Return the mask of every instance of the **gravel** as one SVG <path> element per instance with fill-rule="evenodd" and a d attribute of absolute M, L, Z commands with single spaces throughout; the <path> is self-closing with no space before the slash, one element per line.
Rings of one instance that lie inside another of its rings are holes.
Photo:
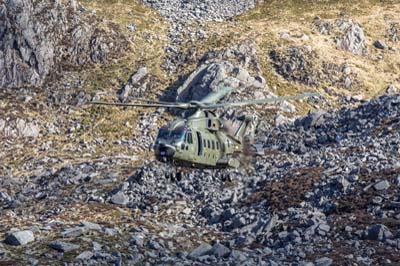
<path fill-rule="evenodd" d="M 240 14 L 255 7 L 256 1 L 252 0 L 248 1 L 244 0 L 207 0 L 205 1 L 197 0 L 192 1 L 178 0 L 158 1 L 156 0 L 144 0 L 142 1 L 155 9 L 169 21 L 186 23 L 191 21 L 212 20 L 224 20 Z"/>

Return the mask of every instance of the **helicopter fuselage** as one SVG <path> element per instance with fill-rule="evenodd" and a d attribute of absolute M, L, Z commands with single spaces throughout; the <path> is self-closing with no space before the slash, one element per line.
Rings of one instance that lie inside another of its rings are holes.
<path fill-rule="evenodd" d="M 212 112 L 206 111 L 198 111 L 186 119 L 180 118 L 176 118 L 170 125 L 160 128 L 158 134 L 157 138 L 154 144 L 154 150 L 157 160 L 164 162 L 173 162 L 174 164 L 187 166 L 198 167 L 216 168 L 239 167 L 239 161 L 232 156 L 242 151 L 242 142 L 233 136 L 230 136 L 221 130 L 222 125 L 219 119 Z"/>

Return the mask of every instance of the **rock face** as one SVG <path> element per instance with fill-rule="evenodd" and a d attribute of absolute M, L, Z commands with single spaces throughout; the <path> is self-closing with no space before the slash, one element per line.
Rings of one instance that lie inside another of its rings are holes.
<path fill-rule="evenodd" d="M 0 54 L 0 87 L 15 88 L 25 86 L 38 87 L 42 85 L 46 77 L 62 65 L 66 65 L 74 67 L 95 63 L 103 63 L 121 53 L 120 47 L 125 43 L 124 38 L 115 32 L 106 34 L 104 30 L 100 30 L 96 18 L 86 12 L 77 5 L 75 1 L 69 1 L 69 5 L 59 1 L 43 1 L 35 2 L 31 0 L 8 0 L 0 4 Z M 113 38 L 119 39 L 120 44 L 114 43 Z"/>

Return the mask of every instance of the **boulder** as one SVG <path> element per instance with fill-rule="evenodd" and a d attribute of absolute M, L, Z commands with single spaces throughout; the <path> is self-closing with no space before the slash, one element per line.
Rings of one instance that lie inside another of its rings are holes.
<path fill-rule="evenodd" d="M 380 40 L 376 40 L 373 45 L 374 45 L 375 48 L 383 50 L 387 50 L 388 48 L 387 44 L 384 41 Z"/>
<path fill-rule="evenodd" d="M 86 261 L 90 259 L 94 256 L 94 253 L 90 251 L 85 251 L 83 252 L 76 257 L 77 260 L 81 260 Z"/>
<path fill-rule="evenodd" d="M 48 244 L 49 247 L 55 250 L 66 253 L 80 248 L 80 245 L 66 242 L 58 240 L 57 240 Z"/>
<path fill-rule="evenodd" d="M 220 243 L 217 243 L 212 246 L 212 248 L 206 253 L 209 255 L 213 255 L 218 258 L 221 258 L 228 257 L 231 251 L 231 250 Z"/>
<path fill-rule="evenodd" d="M 6 238 L 5 241 L 7 244 L 16 246 L 23 245 L 27 244 L 34 241 L 35 240 L 33 232 L 29 230 L 24 230 L 22 231 L 18 231 L 10 232 Z"/>
<path fill-rule="evenodd" d="M 336 21 L 336 24 L 341 31 L 343 32 L 342 36 L 337 38 L 337 44 L 338 48 L 348 51 L 356 55 L 364 55 L 366 52 L 366 43 L 364 34 L 362 26 L 360 24 L 356 23 L 351 19 L 347 18 L 341 18 Z"/>
<path fill-rule="evenodd" d="M 372 240 L 384 241 L 384 240 L 392 238 L 393 236 L 389 228 L 382 224 L 375 224 L 368 229 L 367 234 L 367 239 Z"/>
<path fill-rule="evenodd" d="M 374 188 L 378 191 L 385 190 L 389 188 L 390 187 L 390 183 L 386 180 L 383 180 L 379 182 L 374 185 Z"/>
<path fill-rule="evenodd" d="M 203 243 L 189 253 L 188 257 L 192 259 L 195 259 L 208 253 L 212 248 L 212 246 L 206 243 Z"/>
<path fill-rule="evenodd" d="M 129 201 L 129 199 L 127 195 L 126 196 L 123 192 L 119 192 L 115 194 L 111 197 L 111 201 L 113 204 L 122 205 L 126 205 Z"/>
<path fill-rule="evenodd" d="M 124 85 L 119 93 L 119 96 L 120 100 L 124 100 L 128 97 L 143 97 L 144 94 L 147 88 L 147 83 L 148 71 L 146 67 L 142 67 L 135 73 L 129 78 L 128 82 Z"/>
<path fill-rule="evenodd" d="M 330 266 L 333 262 L 333 260 L 332 259 L 327 257 L 322 257 L 324 258 L 320 258 L 316 260 L 315 261 L 315 265 L 318 266 Z"/>
<path fill-rule="evenodd" d="M 391 85 L 386 89 L 386 93 L 389 94 L 394 94 L 398 93 L 398 88 L 396 86 L 392 85 Z M 0 123 L 1 124 L 1 120 Z M 1 126 L 0 127 L 1 129 Z"/>

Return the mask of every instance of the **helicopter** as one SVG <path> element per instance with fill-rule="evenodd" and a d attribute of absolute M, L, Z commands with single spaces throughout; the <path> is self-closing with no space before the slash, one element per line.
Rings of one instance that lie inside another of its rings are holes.
<path fill-rule="evenodd" d="M 246 140 L 244 135 L 249 129 L 253 135 L 256 127 L 256 121 L 255 117 L 248 115 L 241 118 L 239 126 L 233 130 L 226 122 L 218 116 L 215 110 L 223 108 L 238 107 L 251 105 L 268 104 L 309 97 L 318 96 L 318 93 L 304 93 L 295 95 L 260 99 L 248 101 L 217 103 L 228 94 L 234 90 L 229 87 L 222 87 L 220 90 L 211 92 L 199 101 L 181 102 L 174 102 L 156 101 L 140 98 L 133 98 L 140 102 L 132 103 L 95 101 L 89 102 L 89 104 L 100 105 L 106 105 L 127 107 L 166 108 L 178 108 L 188 112 L 184 112 L 182 117 L 175 117 L 169 125 L 162 126 L 159 130 L 153 146 L 155 156 L 158 161 L 168 163 L 172 163 L 178 166 L 187 166 L 197 168 L 237 168 L 241 165 L 237 155 L 244 152 Z"/>

